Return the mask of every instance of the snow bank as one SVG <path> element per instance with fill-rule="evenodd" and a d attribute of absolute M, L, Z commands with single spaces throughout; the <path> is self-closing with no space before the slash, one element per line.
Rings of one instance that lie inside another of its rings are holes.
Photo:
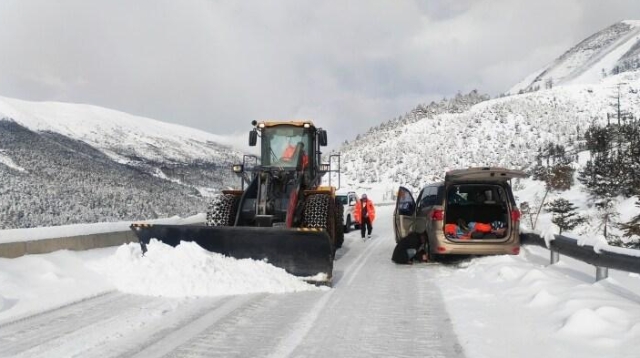
<path fill-rule="evenodd" d="M 559 264 L 548 265 L 548 251 L 542 248 L 526 246 L 518 256 L 493 256 L 476 258 L 458 265 L 449 266 L 445 265 L 433 266 L 435 279 L 442 292 L 459 340 L 465 343 L 465 347 L 473 347 L 474 357 L 511 357 L 530 358 L 546 356 L 561 357 L 596 356 L 637 357 L 637 341 L 640 337 L 640 307 L 638 303 L 638 275 L 617 274 L 604 281 L 595 282 L 593 267 L 564 256 Z"/>
<path fill-rule="evenodd" d="M 63 225 L 59 226 L 20 229 L 0 230 L 0 243 L 18 242 L 77 236 L 98 234 L 111 232 L 128 231 L 130 226 L 134 221 L 123 221 L 121 222 L 110 222 L 86 224 Z M 207 214 L 201 213 L 185 218 L 181 218 L 177 216 L 167 218 L 142 221 L 135 221 L 139 222 L 161 224 L 188 224 L 203 223 Z"/>
<path fill-rule="evenodd" d="M 209 252 L 194 243 L 184 242 L 174 248 L 153 239 L 148 246 L 148 252 L 143 256 L 139 245 L 134 243 L 120 246 L 113 255 L 89 264 L 88 267 L 102 274 L 120 291 L 129 293 L 154 296 L 177 297 L 212 296 L 255 293 L 259 292 L 280 293 L 323 289 L 307 283 L 296 277 L 289 274 L 283 269 L 275 267 L 265 262 L 248 259 L 240 260 Z"/>

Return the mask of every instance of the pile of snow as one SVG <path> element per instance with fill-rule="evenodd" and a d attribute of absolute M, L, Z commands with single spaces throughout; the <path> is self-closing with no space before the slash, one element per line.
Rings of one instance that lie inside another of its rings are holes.
<path fill-rule="evenodd" d="M 0 324 L 6 321 L 65 305 L 72 302 L 96 296 L 113 290 L 113 286 L 95 272 L 85 268 L 85 261 L 99 259 L 114 251 L 113 247 L 108 249 L 100 249 L 83 252 L 59 251 L 43 255 L 29 255 L 13 259 L 0 258 Z"/>
<path fill-rule="evenodd" d="M 90 264 L 89 267 L 103 275 L 120 291 L 135 294 L 170 297 L 214 296 L 255 293 L 261 292 L 280 293 L 315 290 L 321 289 L 287 273 L 284 269 L 275 267 L 265 262 L 248 259 L 240 260 L 209 252 L 192 242 L 184 242 L 174 248 L 153 239 L 148 246 L 148 250 L 143 257 L 139 244 L 133 243 L 121 246 L 117 250 L 114 255 Z"/>

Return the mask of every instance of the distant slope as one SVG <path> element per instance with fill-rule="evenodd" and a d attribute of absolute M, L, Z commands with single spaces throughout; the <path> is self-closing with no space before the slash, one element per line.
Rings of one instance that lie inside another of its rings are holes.
<path fill-rule="evenodd" d="M 193 129 L 93 106 L 58 103 L 36 103 L 4 98 L 0 98 L 0 214 L 0 229 L 31 227 L 90 222 L 136 220 L 179 215 L 189 215 L 206 210 L 208 193 L 238 184 L 238 179 L 231 173 L 230 166 L 241 159 L 241 153 L 218 142 L 225 142 L 224 138 Z"/>
<path fill-rule="evenodd" d="M 444 113 L 392 128 L 378 127 L 345 144 L 339 149 L 342 155 L 343 184 L 352 187 L 366 187 L 370 183 L 389 183 L 389 188 L 401 185 L 417 188 L 426 183 L 442 179 L 447 169 L 495 165 L 513 168 L 526 168 L 534 163 L 538 148 L 547 142 L 560 143 L 568 147 L 574 146 L 591 122 L 606 122 L 606 113 L 614 111 L 611 106 L 619 82 L 629 83 L 623 88 L 630 92 L 640 91 L 640 72 L 630 72 L 608 78 L 599 85 L 574 85 L 484 101 L 461 113 Z M 627 93 L 622 99 L 624 108 L 635 113 L 640 112 L 640 98 L 633 93 Z"/>
<path fill-rule="evenodd" d="M 629 20 L 620 22 L 600 31 L 584 40 L 569 50 L 545 68 L 531 75 L 510 89 L 507 93 L 514 94 L 545 88 L 549 85 L 592 84 L 598 83 L 603 77 L 625 71 L 640 68 L 640 66 L 634 68 L 633 65 L 637 63 L 639 54 L 638 48 L 640 41 L 640 21 L 633 21 Z"/>
<path fill-rule="evenodd" d="M 0 97 L 0 118 L 9 118 L 32 131 L 56 133 L 82 141 L 119 160 L 130 161 L 139 158 L 151 161 L 168 161 L 182 163 L 197 160 L 212 160 L 219 156 L 221 152 L 231 152 L 229 147 L 231 143 L 226 138 L 184 126 L 159 121 L 105 108 L 90 105 L 54 102 L 32 102 Z"/>

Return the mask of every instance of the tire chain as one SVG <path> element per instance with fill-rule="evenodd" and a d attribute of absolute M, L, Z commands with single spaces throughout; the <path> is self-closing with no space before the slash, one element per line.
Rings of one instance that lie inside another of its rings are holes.
<path fill-rule="evenodd" d="M 217 194 L 214 198 L 209 206 L 207 211 L 206 222 L 206 226 L 233 226 L 235 219 L 239 197 L 231 194 Z"/>
<path fill-rule="evenodd" d="M 335 215 L 336 231 L 336 247 L 341 248 L 344 241 L 344 205 L 336 201 Z"/>
<path fill-rule="evenodd" d="M 322 228 L 327 229 L 329 225 L 328 221 L 329 207 L 329 196 L 322 194 L 315 194 L 307 197 L 304 207 L 303 218 L 303 226 L 311 228 Z"/>

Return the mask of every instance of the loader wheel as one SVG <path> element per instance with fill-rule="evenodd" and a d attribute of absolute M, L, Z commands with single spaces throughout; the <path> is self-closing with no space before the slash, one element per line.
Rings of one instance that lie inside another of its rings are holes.
<path fill-rule="evenodd" d="M 344 222 L 344 208 L 343 204 L 337 202 L 335 208 L 335 217 L 336 239 L 336 248 L 341 248 L 343 244 L 344 240 L 344 235 L 345 231 L 342 227 Z"/>
<path fill-rule="evenodd" d="M 336 237 L 333 224 L 334 224 L 333 220 L 330 220 L 332 215 L 330 201 L 330 196 L 325 194 L 314 194 L 308 196 L 305 201 L 304 205 L 303 218 L 302 223 L 304 227 L 313 228 L 322 228 L 326 230 L 332 241 L 333 251 L 335 252 L 337 242 L 335 241 Z"/>
<path fill-rule="evenodd" d="M 215 196 L 208 208 L 206 220 L 206 225 L 211 226 L 234 226 L 236 214 L 240 197 L 232 194 L 220 194 Z"/>

